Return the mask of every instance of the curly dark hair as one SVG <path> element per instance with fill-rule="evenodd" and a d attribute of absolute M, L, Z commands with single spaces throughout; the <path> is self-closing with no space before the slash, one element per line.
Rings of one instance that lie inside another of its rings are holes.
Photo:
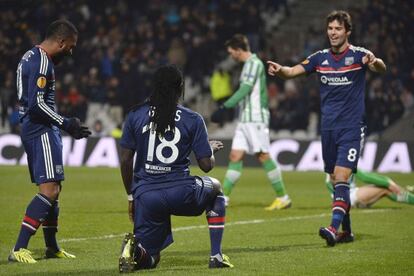
<path fill-rule="evenodd" d="M 151 107 L 150 124 L 152 132 L 155 130 L 157 134 L 163 136 L 169 130 L 174 131 L 175 127 L 175 114 L 179 98 L 180 98 L 184 91 L 184 84 L 182 72 L 178 68 L 177 66 L 171 64 L 159 67 L 155 72 L 153 78 L 153 90 L 149 98 L 149 102 Z"/>

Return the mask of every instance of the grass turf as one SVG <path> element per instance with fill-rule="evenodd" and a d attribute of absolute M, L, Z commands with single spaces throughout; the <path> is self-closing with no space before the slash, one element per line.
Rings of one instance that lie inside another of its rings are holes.
<path fill-rule="evenodd" d="M 173 217 L 173 225 L 175 242 L 163 252 L 160 264 L 155 270 L 143 272 L 154 274 L 184 274 L 191 275 L 214 274 L 245 275 L 284 275 L 288 274 L 325 275 L 329 274 L 368 275 L 412 275 L 414 268 L 413 258 L 414 254 L 414 224 L 411 220 L 414 216 L 414 206 L 399 204 L 383 198 L 370 209 L 353 209 L 351 214 L 356 240 L 353 244 L 338 245 L 329 249 L 317 234 L 319 227 L 328 225 L 330 221 L 330 198 L 324 184 L 324 174 L 316 172 L 285 172 L 284 177 L 287 189 L 293 201 L 292 209 L 270 212 L 262 209 L 274 199 L 274 194 L 261 168 L 244 168 L 242 177 L 231 195 L 231 205 L 227 210 L 226 226 L 223 243 L 223 252 L 230 256 L 235 269 L 217 270 L 208 270 L 209 242 L 208 232 L 204 216 L 192 218 L 184 217 Z M 66 179 L 60 201 L 59 239 L 61 247 L 78 256 L 76 260 L 42 260 L 44 245 L 41 229 L 32 239 L 28 247 L 40 261 L 34 265 L 7 263 L 7 257 L 15 242 L 25 208 L 37 190 L 36 185 L 31 185 L 26 167 L 0 167 L 0 275 L 7 275 L 80 275 L 117 275 L 117 262 L 123 233 L 133 230 L 127 216 L 127 203 L 118 169 L 103 168 L 65 168 Z M 389 174 L 402 186 L 414 184 L 414 174 Z M 222 179 L 226 168 L 217 168 L 209 175 Z M 199 170 L 192 168 L 193 174 L 200 174 Z"/>

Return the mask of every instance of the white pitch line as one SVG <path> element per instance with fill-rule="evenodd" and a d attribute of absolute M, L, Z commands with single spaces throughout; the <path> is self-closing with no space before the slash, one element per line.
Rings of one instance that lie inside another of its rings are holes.
<path fill-rule="evenodd" d="M 278 222 L 298 220 L 318 218 L 326 217 L 331 215 L 331 213 L 322 213 L 322 214 L 303 216 L 286 217 L 282 218 L 266 219 L 260 219 L 241 221 L 230 222 L 225 224 L 226 227 L 230 226 L 239 225 L 258 224 L 270 222 Z M 102 240 L 123 237 L 125 233 L 123 234 L 112 234 L 101 236 L 95 237 L 75 238 L 61 239 L 60 242 L 72 242 L 92 240 Z M 209 226 L 207 225 L 199 225 L 180 227 L 171 229 L 173 232 L 186 231 L 190 230 L 207 228 Z M 373 213 L 386 212 L 390 209 L 370 209 L 368 210 L 360 210 L 356 212 L 353 212 L 353 214 L 357 214 L 361 213 L 366 214 Z"/>

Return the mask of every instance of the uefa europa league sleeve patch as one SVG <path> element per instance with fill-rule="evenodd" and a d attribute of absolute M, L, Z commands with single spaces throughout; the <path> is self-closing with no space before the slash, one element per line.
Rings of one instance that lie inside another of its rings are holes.
<path fill-rule="evenodd" d="M 42 89 L 45 87 L 47 82 L 45 77 L 44 76 L 40 76 L 37 80 L 37 86 Z"/>
<path fill-rule="evenodd" d="M 306 59 L 300 63 L 304 65 L 309 64 L 310 61 L 307 59 Z"/>

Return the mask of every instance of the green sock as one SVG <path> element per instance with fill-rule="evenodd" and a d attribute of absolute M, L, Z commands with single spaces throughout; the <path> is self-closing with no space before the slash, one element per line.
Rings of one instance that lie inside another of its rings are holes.
<path fill-rule="evenodd" d="M 382 175 L 370 172 L 366 172 L 358 169 L 355 175 L 357 179 L 365 183 L 374 184 L 375 186 L 388 188 L 389 186 L 389 178 Z"/>
<path fill-rule="evenodd" d="M 243 163 L 244 162 L 241 161 L 237 162 L 230 162 L 228 166 L 228 169 L 225 176 L 223 183 L 223 189 L 224 195 L 229 196 L 233 188 L 233 187 L 240 177 Z"/>
<path fill-rule="evenodd" d="M 399 195 L 392 193 L 393 194 L 386 196 L 391 200 L 396 202 L 400 202 L 409 204 L 414 205 L 414 194 L 411 193 L 406 191 L 404 191 Z"/>
<path fill-rule="evenodd" d="M 282 196 L 286 195 L 286 193 L 281 173 L 279 166 L 278 168 L 276 162 L 272 159 L 267 159 L 263 164 L 263 166 L 271 183 L 272 186 L 278 197 L 282 197 Z"/>
<path fill-rule="evenodd" d="M 327 188 L 330 192 L 332 195 L 334 192 L 334 188 L 333 184 L 330 179 L 330 176 L 328 175 L 326 175 L 325 182 L 325 184 Z"/>

